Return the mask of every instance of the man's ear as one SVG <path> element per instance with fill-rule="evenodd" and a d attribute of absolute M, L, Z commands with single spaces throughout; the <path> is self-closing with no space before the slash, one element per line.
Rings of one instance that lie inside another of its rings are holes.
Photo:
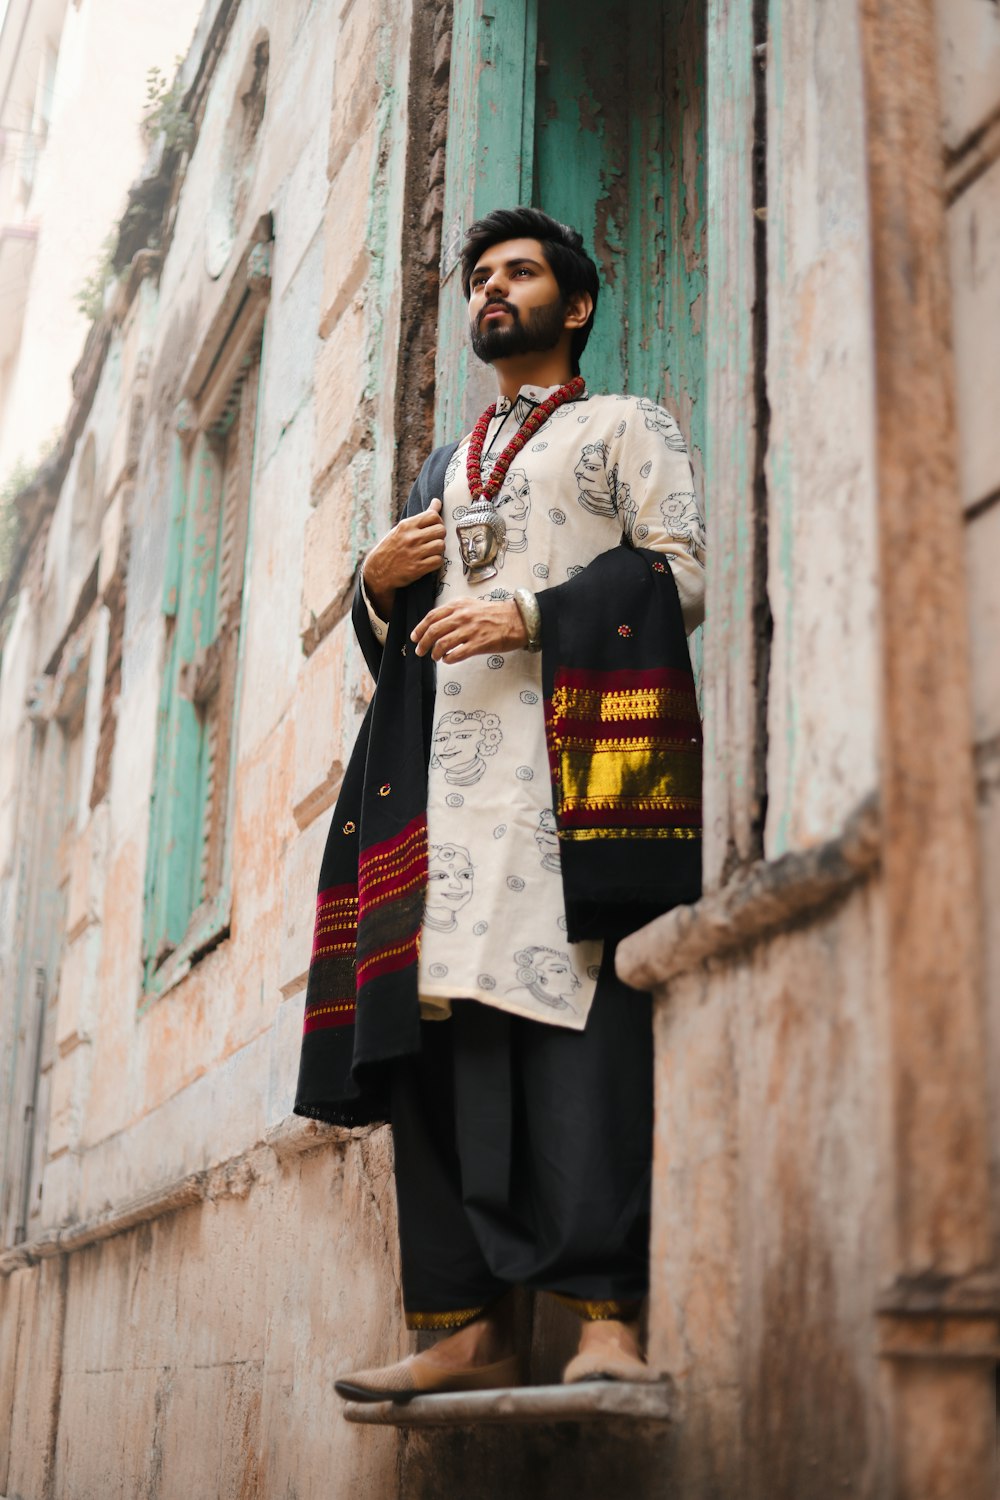
<path fill-rule="evenodd" d="M 564 318 L 564 327 L 568 329 L 576 329 L 584 326 L 590 317 L 593 310 L 593 298 L 589 292 L 581 290 L 570 294 L 566 300 L 566 310 Z"/>

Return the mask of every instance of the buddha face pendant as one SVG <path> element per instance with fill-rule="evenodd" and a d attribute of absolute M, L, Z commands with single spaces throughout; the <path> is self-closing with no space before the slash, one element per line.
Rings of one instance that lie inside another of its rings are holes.
<path fill-rule="evenodd" d="M 506 534 L 505 524 L 492 506 L 479 503 L 468 510 L 456 524 L 456 531 L 465 574 L 470 584 L 477 584 L 497 576 L 497 568 L 494 564 L 502 555 Z"/>

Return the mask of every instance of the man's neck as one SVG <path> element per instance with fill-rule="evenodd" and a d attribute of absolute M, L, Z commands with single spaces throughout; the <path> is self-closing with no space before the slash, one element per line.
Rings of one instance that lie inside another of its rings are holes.
<path fill-rule="evenodd" d="M 496 361 L 493 366 L 496 376 L 499 395 L 513 401 L 524 386 L 532 386 L 544 389 L 568 383 L 572 378 L 569 357 L 559 348 L 543 353 L 533 353 Z"/>

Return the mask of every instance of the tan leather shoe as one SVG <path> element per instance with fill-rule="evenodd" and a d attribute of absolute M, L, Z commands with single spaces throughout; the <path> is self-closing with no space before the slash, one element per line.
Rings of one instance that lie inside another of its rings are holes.
<path fill-rule="evenodd" d="M 567 1363 L 562 1377 L 563 1383 L 576 1383 L 593 1380 L 638 1381 L 656 1381 L 659 1377 L 641 1358 L 611 1349 L 592 1349 L 580 1352 Z"/>
<path fill-rule="evenodd" d="M 385 1367 L 354 1372 L 337 1379 L 334 1384 L 335 1391 L 346 1399 L 363 1402 L 392 1401 L 407 1401 L 420 1394 L 469 1391 L 516 1386 L 520 1384 L 519 1361 L 516 1355 L 486 1365 L 451 1368 L 435 1363 L 432 1358 L 433 1350 L 427 1350 Z"/>

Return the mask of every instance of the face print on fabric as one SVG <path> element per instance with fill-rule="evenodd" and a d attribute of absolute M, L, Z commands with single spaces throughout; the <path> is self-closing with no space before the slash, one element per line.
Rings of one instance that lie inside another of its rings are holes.
<path fill-rule="evenodd" d="M 457 913 L 472 899 L 474 887 L 474 869 L 468 849 L 448 843 L 429 846 L 428 879 L 424 913 L 424 922 L 438 931 L 451 932 L 457 928 Z"/>
<path fill-rule="evenodd" d="M 615 504 L 609 489 L 607 470 L 608 447 L 602 440 L 584 445 L 574 470 L 574 476 L 577 482 L 579 503 L 591 514 L 609 517 L 615 515 Z"/>
<path fill-rule="evenodd" d="M 525 551 L 527 547 L 526 528 L 531 506 L 530 484 L 525 469 L 513 469 L 508 472 L 496 501 L 497 509 L 501 511 L 506 525 L 506 551 L 517 553 Z"/>
<path fill-rule="evenodd" d="M 467 786 L 477 783 L 486 771 L 485 758 L 495 755 L 502 741 L 499 716 L 480 710 L 470 712 L 454 711 L 442 715 L 435 730 L 431 760 L 432 768 L 443 768 L 446 781 L 453 785 Z"/>
<path fill-rule="evenodd" d="M 570 1001 L 582 984 L 573 971 L 568 954 L 543 946 L 535 946 L 518 951 L 514 956 L 518 966 L 516 976 L 520 986 L 527 990 L 534 998 L 554 1009 L 576 1009 Z"/>
<path fill-rule="evenodd" d="M 688 452 L 686 442 L 676 423 L 669 413 L 646 398 L 639 398 L 636 403 L 637 409 L 642 412 L 647 429 L 659 434 L 671 451 L 682 453 Z"/>
<path fill-rule="evenodd" d="M 464 457 L 464 453 L 461 444 L 450 459 L 446 468 L 445 477 L 445 488 L 451 485 L 458 473 L 459 469 Z"/>
<path fill-rule="evenodd" d="M 541 857 L 541 867 L 554 872 L 560 872 L 560 854 L 554 814 L 551 808 L 543 808 L 540 813 L 538 826 L 533 834 Z"/>
<path fill-rule="evenodd" d="M 637 506 L 632 498 L 630 484 L 619 479 L 619 468 L 617 464 L 612 466 L 608 474 L 608 484 L 612 505 L 622 522 L 623 529 L 627 536 L 631 534 L 637 513 Z"/>
<path fill-rule="evenodd" d="M 706 542 L 705 527 L 696 496 L 693 492 L 679 492 L 671 494 L 659 504 L 665 530 L 672 536 L 683 541 L 691 556 L 704 565 Z"/>

